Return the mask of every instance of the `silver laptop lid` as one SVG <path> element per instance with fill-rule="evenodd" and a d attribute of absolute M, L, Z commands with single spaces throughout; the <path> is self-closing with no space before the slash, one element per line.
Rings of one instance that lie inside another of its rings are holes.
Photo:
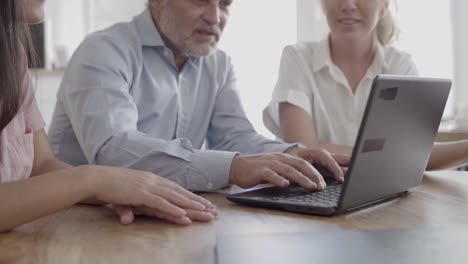
<path fill-rule="evenodd" d="M 446 79 L 439 79 L 383 75 L 378 75 L 374 81 L 353 152 L 351 164 L 338 205 L 338 210 L 343 211 L 403 192 L 420 184 L 426 167 L 451 88 L 451 81 Z"/>

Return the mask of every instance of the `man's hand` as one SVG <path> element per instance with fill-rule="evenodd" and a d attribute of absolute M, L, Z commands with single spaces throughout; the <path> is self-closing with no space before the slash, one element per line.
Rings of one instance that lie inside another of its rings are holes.
<path fill-rule="evenodd" d="M 287 187 L 291 181 L 296 183 L 309 190 L 323 190 L 326 186 L 324 179 L 318 170 L 305 160 L 286 153 L 276 153 L 272 154 L 246 155 L 244 156 L 239 155 L 233 158 L 231 166 L 230 183 L 235 184 L 242 188 L 250 188 L 261 183 L 272 183 L 278 186 Z M 324 156 L 316 159 L 322 162 L 321 165 L 334 167 L 332 171 L 341 171 L 339 165 L 331 157 L 318 151 L 316 155 Z"/>
<path fill-rule="evenodd" d="M 344 174 L 338 163 L 331 154 L 324 150 L 320 149 L 312 149 L 292 148 L 286 153 L 251 155 L 239 155 L 234 158 L 231 165 L 230 178 L 230 183 L 235 184 L 242 188 L 250 188 L 262 183 L 270 183 L 282 187 L 287 187 L 291 181 L 296 183 L 305 188 L 311 190 L 323 190 L 326 185 L 321 173 L 314 166 L 327 169 L 330 172 L 338 179 L 343 180 Z M 341 165 L 347 164 L 350 159 L 340 156 L 340 161 Z"/>
<path fill-rule="evenodd" d="M 325 176 L 330 176 L 334 178 L 339 182 L 344 182 L 344 175 L 346 172 L 350 162 L 350 156 L 343 154 L 330 154 L 327 150 L 323 149 L 314 149 L 308 148 L 294 147 L 287 150 L 286 153 L 291 155 L 305 160 L 315 167 L 319 171 Z"/>

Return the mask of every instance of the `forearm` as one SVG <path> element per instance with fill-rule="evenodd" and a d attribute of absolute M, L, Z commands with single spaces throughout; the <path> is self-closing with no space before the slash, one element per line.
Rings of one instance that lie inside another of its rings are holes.
<path fill-rule="evenodd" d="M 334 144 L 324 144 L 318 143 L 315 137 L 303 135 L 296 133 L 289 133 L 285 138 L 286 143 L 287 142 L 295 142 L 300 143 L 309 148 L 323 148 L 330 152 L 330 153 L 341 154 L 352 155 L 353 150 L 353 146 L 349 146 Z"/>
<path fill-rule="evenodd" d="M 353 147 L 341 145 L 331 144 L 317 144 L 319 145 L 315 145 L 315 147 L 320 147 L 325 149 L 329 151 L 330 153 L 339 154 L 343 154 L 352 155 L 353 149 Z M 309 146 L 313 148 L 314 148 L 314 146 Z"/>
<path fill-rule="evenodd" d="M 62 170 L 32 178 L 22 181 L 0 184 L 0 232 L 6 231 L 25 223 L 39 218 L 69 207 L 81 201 L 91 197 L 92 191 L 91 189 L 92 185 L 87 183 L 88 179 L 83 176 L 89 174 L 86 167 L 79 167 L 71 169 Z"/>
<path fill-rule="evenodd" d="M 72 166 L 54 158 L 43 162 L 40 167 L 32 171 L 31 177 L 32 177 L 49 173 L 61 170 L 68 169 L 72 168 Z"/>
<path fill-rule="evenodd" d="M 427 170 L 439 170 L 457 167 L 468 164 L 468 140 L 464 140 L 466 141 L 462 141 L 443 143 L 435 143 L 427 166 Z"/>
<path fill-rule="evenodd" d="M 335 144 L 321 143 L 319 142 L 315 133 L 315 128 L 312 121 L 303 110 L 296 107 L 292 106 L 283 105 L 282 110 L 283 110 L 281 120 L 281 128 L 284 140 L 291 143 L 294 142 L 300 143 L 310 148 L 323 148 L 327 150 L 332 153 L 340 154 L 344 154 L 351 155 L 353 150 L 353 146 L 348 146 Z M 292 113 L 285 112 L 288 110 L 287 107 L 291 107 Z"/>
<path fill-rule="evenodd" d="M 330 152 L 330 153 L 341 154 L 352 155 L 353 150 L 353 146 L 349 146 L 334 144 L 322 144 L 316 141 L 315 138 L 309 136 L 309 137 L 297 135 L 293 136 L 294 135 L 288 135 L 290 136 L 285 139 L 286 142 L 296 142 L 300 143 L 309 148 L 323 148 Z"/>
<path fill-rule="evenodd" d="M 178 139 L 170 141 L 146 137 L 141 137 L 133 136 L 132 140 L 126 140 L 122 137 L 116 136 L 109 141 L 105 146 L 100 149 L 96 159 L 96 164 L 117 167 L 122 167 L 151 172 L 174 182 L 189 190 L 196 191 L 211 191 L 227 186 L 228 184 L 230 166 L 233 158 L 236 153 L 223 151 L 199 150 L 191 147 L 192 144 L 186 139 Z"/>
<path fill-rule="evenodd" d="M 39 168 L 35 169 L 32 173 L 31 177 L 33 177 L 43 175 L 54 172 L 73 168 L 74 167 L 61 161 L 57 159 L 49 159 L 51 160 L 44 161 Z M 102 205 L 106 203 L 97 200 L 93 198 L 90 198 L 80 202 L 84 204 L 97 205 Z"/>

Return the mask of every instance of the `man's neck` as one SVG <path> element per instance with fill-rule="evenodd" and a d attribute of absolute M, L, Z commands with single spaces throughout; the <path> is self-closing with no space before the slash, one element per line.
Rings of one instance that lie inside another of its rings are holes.
<path fill-rule="evenodd" d="M 182 69 L 188 59 L 188 56 L 182 53 L 168 38 L 163 35 L 165 34 L 160 33 L 161 37 L 167 48 L 168 48 L 172 51 L 174 62 L 176 65 L 179 71 Z"/>
<path fill-rule="evenodd" d="M 172 52 L 174 61 L 179 71 L 182 69 L 188 59 L 188 56 L 182 53 L 164 34 L 153 16 L 153 22 L 156 27 L 158 32 L 159 32 L 160 36 L 166 47 L 170 49 Z"/>
<path fill-rule="evenodd" d="M 180 72 L 187 61 L 188 60 L 188 56 L 184 55 L 176 55 L 174 52 L 174 50 L 170 49 L 172 50 L 174 54 L 174 61 L 176 65 L 179 70 Z"/>

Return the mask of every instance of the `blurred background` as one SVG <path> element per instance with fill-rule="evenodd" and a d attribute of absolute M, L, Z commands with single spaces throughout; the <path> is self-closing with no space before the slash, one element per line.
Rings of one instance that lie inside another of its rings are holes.
<path fill-rule="evenodd" d="M 269 137 L 273 137 L 263 125 L 262 118 L 262 111 L 269 101 L 277 78 L 280 59 L 284 46 L 301 41 L 317 41 L 326 36 L 328 28 L 320 9 L 319 0 L 235 0 L 231 9 L 231 16 L 219 47 L 230 54 L 235 65 L 238 79 L 238 85 L 247 114 L 257 131 Z M 464 72 L 468 67 L 468 29 L 462 25 L 468 25 L 468 1 L 464 0 L 393 0 L 392 8 L 402 31 L 397 47 L 411 54 L 421 75 L 427 77 L 443 77 L 453 79 L 454 83 L 450 100 L 445 112 L 444 120 L 459 120 L 458 124 L 468 123 L 468 74 Z M 34 69 L 38 101 L 46 122 L 50 121 L 55 103 L 55 96 L 63 74 L 63 70 L 74 51 L 87 34 L 100 30 L 118 22 L 129 21 L 144 9 L 146 0 L 48 0 L 46 4 L 46 19 L 45 24 L 34 26 L 35 40 L 43 62 L 40 68 Z"/>

